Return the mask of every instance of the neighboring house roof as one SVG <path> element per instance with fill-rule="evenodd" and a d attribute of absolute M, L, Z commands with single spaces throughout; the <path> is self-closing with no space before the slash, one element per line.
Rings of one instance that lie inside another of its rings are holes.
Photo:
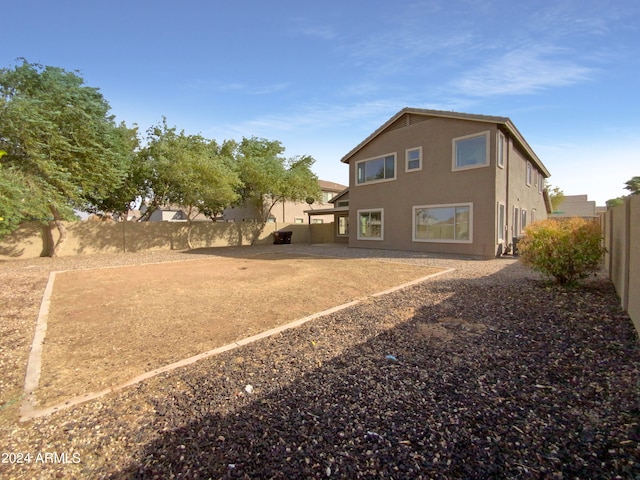
<path fill-rule="evenodd" d="M 461 113 L 449 111 L 443 111 L 405 107 L 392 117 L 342 158 L 340 162 L 348 163 L 352 156 L 395 123 L 402 119 L 403 115 L 411 115 L 426 116 L 476 121 L 501 125 L 519 145 L 529 158 L 540 170 L 546 177 L 550 177 L 550 173 L 509 118 L 505 117 Z"/>
<path fill-rule="evenodd" d="M 343 185 L 333 182 L 322 180 L 318 180 L 318 182 L 319 186 L 322 191 L 341 192 L 345 189 L 348 187 L 344 185 Z"/>
<path fill-rule="evenodd" d="M 329 200 L 329 203 L 334 203 L 339 200 L 346 196 L 349 192 L 349 188 L 347 187 L 345 187 L 340 193 Z"/>

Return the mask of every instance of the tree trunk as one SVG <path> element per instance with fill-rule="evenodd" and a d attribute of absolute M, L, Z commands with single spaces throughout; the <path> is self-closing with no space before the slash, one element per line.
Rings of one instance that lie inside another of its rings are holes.
<path fill-rule="evenodd" d="M 189 206 L 187 212 L 187 246 L 189 250 L 193 249 L 193 247 L 191 241 L 193 223 L 191 218 L 193 206 Z"/>
<path fill-rule="evenodd" d="M 191 242 L 192 226 L 192 221 L 189 217 L 187 220 L 187 246 L 190 251 L 193 247 Z"/>
<path fill-rule="evenodd" d="M 53 226 L 54 228 L 53 222 L 41 223 L 42 246 L 42 250 L 39 257 L 51 257 L 53 253 L 54 242 L 52 232 Z"/>
<path fill-rule="evenodd" d="M 51 253 L 51 257 L 57 257 L 64 243 L 67 239 L 67 231 L 60 217 L 58 210 L 53 206 L 51 206 L 50 209 L 53 215 L 53 221 L 55 225 L 59 232 L 59 237 Z"/>

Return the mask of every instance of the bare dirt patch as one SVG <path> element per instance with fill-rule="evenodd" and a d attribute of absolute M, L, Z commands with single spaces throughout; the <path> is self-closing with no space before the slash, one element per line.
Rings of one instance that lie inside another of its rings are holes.
<path fill-rule="evenodd" d="M 87 393 L 102 390 L 164 365 L 201 353 L 329 308 L 435 273 L 438 269 L 405 264 L 356 259 L 338 259 L 270 253 L 235 258 L 205 257 L 194 260 L 113 268 L 59 272 L 55 279 L 42 362 L 42 374 L 37 394 L 39 405 L 44 406 Z"/>

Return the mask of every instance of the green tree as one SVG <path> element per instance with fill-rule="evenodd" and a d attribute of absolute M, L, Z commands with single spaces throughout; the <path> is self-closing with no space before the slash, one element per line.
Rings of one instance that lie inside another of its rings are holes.
<path fill-rule="evenodd" d="M 239 193 L 243 203 L 254 207 L 260 216 L 261 229 L 267 222 L 272 210 L 277 203 L 287 201 L 300 202 L 321 199 L 321 193 L 317 176 L 310 170 L 315 161 L 311 156 L 299 156 L 287 159 L 281 155 L 285 149 L 279 141 L 272 141 L 260 138 L 244 138 L 239 145 L 236 157 L 237 167 L 242 184 Z"/>
<path fill-rule="evenodd" d="M 610 199 L 606 201 L 606 207 L 611 208 L 622 205 L 624 202 L 624 198 L 622 197 L 618 197 L 616 198 Z"/>
<path fill-rule="evenodd" d="M 28 216 L 34 209 L 31 203 L 33 198 L 30 194 L 28 185 L 24 181 L 22 176 L 12 168 L 5 166 L 0 161 L 0 238 L 14 231 Z M 0 160 L 7 152 L 0 151 Z"/>
<path fill-rule="evenodd" d="M 120 186 L 128 167 L 128 148 L 109 111 L 109 105 L 97 88 L 86 86 L 81 75 L 60 68 L 29 63 L 25 60 L 17 67 L 0 69 L 0 149 L 8 152 L 0 161 L 7 170 L 3 175 L 18 175 L 21 180 L 19 184 L 28 188 L 30 198 L 22 217 L 51 218 L 61 234 L 50 255 L 56 257 L 66 238 L 66 230 L 62 221 L 75 219 L 73 208 L 82 208 L 88 200 L 107 199 L 111 191 Z"/>
<path fill-rule="evenodd" d="M 219 146 L 215 141 L 206 139 L 199 135 L 187 135 L 183 132 L 177 133 L 175 127 L 169 129 L 164 118 L 162 125 L 150 129 L 147 147 L 140 151 L 150 173 L 149 182 L 150 201 L 147 219 L 155 209 L 165 205 L 175 205 L 184 209 L 187 215 L 187 247 L 192 248 L 191 235 L 193 224 L 192 220 L 199 213 L 206 213 L 211 219 L 238 199 L 236 191 L 240 186 L 238 175 L 232 167 L 229 145 Z"/>
<path fill-rule="evenodd" d="M 122 136 L 123 154 L 128 157 L 127 161 L 128 167 L 119 186 L 112 189 L 107 196 L 98 197 L 86 196 L 83 211 L 100 215 L 105 215 L 109 214 L 122 221 L 126 221 L 129 210 L 147 194 L 147 181 L 148 171 L 141 157 L 138 153 L 140 145 L 137 125 L 129 129 L 123 122 L 117 126 L 116 132 Z"/>
<path fill-rule="evenodd" d="M 553 187 L 548 183 L 546 186 L 551 204 L 552 208 L 552 212 L 556 212 L 560 205 L 564 199 L 564 192 L 557 186 Z"/>
<path fill-rule="evenodd" d="M 636 195 L 640 194 L 640 176 L 635 176 L 626 182 L 625 181 L 625 186 L 624 188 L 630 191 L 632 195 Z"/>

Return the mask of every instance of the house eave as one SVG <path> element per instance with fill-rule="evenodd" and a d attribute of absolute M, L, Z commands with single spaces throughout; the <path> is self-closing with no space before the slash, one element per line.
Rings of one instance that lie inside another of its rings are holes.
<path fill-rule="evenodd" d="M 303 212 L 311 216 L 316 215 L 322 215 L 342 213 L 348 213 L 349 211 L 349 207 L 337 207 L 333 208 L 321 209 L 310 210 L 306 210 Z"/>
<path fill-rule="evenodd" d="M 429 116 L 443 118 L 460 119 L 494 124 L 502 126 L 506 132 L 512 136 L 529 158 L 543 174 L 547 178 L 551 176 L 550 173 L 518 130 L 510 119 L 506 117 L 472 114 L 462 113 L 450 111 L 444 111 L 414 108 L 405 107 L 387 121 L 364 140 L 339 160 L 343 163 L 349 163 L 350 159 L 359 151 L 405 114 L 409 114 Z"/>

